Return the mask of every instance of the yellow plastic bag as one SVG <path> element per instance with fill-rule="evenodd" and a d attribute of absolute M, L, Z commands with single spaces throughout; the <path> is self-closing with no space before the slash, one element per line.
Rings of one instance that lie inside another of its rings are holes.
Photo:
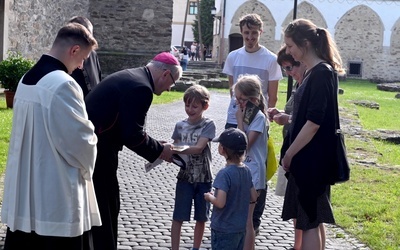
<path fill-rule="evenodd" d="M 271 137 L 269 137 L 268 140 L 267 144 L 267 148 L 268 152 L 267 151 L 266 170 L 266 180 L 268 181 L 272 178 L 276 171 L 278 167 L 278 164 L 275 153 L 273 141 Z"/>

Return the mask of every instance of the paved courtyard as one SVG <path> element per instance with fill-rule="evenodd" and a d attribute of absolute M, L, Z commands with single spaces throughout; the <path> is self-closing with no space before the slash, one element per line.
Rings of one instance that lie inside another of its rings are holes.
<path fill-rule="evenodd" d="M 144 168 L 145 160 L 126 148 L 120 154 L 119 176 L 122 202 L 119 222 L 119 250 L 170 249 L 170 231 L 174 200 L 174 195 L 176 179 L 175 177 L 178 171 L 178 167 L 169 163 L 163 163 L 146 174 Z M 280 217 L 283 198 L 275 195 L 272 186 L 268 192 L 266 207 L 262 220 L 260 235 L 256 237 L 256 249 L 282 250 L 291 248 L 293 244 L 293 228 L 291 222 L 283 222 Z M 148 115 L 146 129 L 149 135 L 157 139 L 169 141 L 176 122 L 186 117 L 183 101 L 165 105 L 152 105 Z M 341 250 L 362 249 L 369 249 L 338 227 L 330 226 L 327 232 L 327 249 Z M 225 121 L 229 95 L 213 92 L 210 107 L 204 114 L 214 120 L 217 126 L 217 135 L 222 132 Z M 181 249 L 188 249 L 192 247 L 194 221 L 183 223 L 182 230 Z M 213 162 L 213 173 L 216 174 L 220 168 L 224 166 L 224 160 L 217 152 L 217 144 L 212 144 Z M 211 249 L 209 223 L 207 223 L 202 249 Z M 5 226 L 3 225 L 0 230 L 0 248 L 4 244 Z"/>

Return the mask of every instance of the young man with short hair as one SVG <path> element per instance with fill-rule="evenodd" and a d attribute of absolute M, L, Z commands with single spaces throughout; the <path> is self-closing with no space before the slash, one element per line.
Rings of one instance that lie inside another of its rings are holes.
<path fill-rule="evenodd" d="M 94 126 L 88 118 L 81 88 L 69 74 L 75 69 L 81 66 L 92 50 L 97 48 L 97 42 L 86 28 L 80 24 L 71 23 L 60 29 L 48 54 L 44 54 L 34 66 L 22 77 L 15 96 L 13 122 L 4 187 L 4 195 L 1 214 L 3 223 L 7 225 L 7 231 L 4 249 L 81 250 L 94 250 L 91 232 L 92 226 L 101 226 L 101 221 L 92 180 L 95 162 L 97 137 L 94 132 Z"/>
<path fill-rule="evenodd" d="M 243 74 L 254 74 L 259 76 L 262 81 L 262 88 L 268 107 L 275 107 L 277 100 L 278 83 L 282 76 L 281 69 L 277 62 L 277 58 L 276 54 L 272 52 L 262 45 L 259 44 L 260 38 L 262 33 L 263 23 L 259 15 L 255 14 L 249 14 L 242 17 L 239 22 L 241 33 L 243 38 L 244 46 L 229 53 L 229 54 L 224 65 L 223 73 L 227 74 L 229 79 L 230 93 L 232 99 L 229 106 L 226 127 L 236 127 L 237 123 L 235 114 L 237 109 L 236 101 L 233 92 L 233 86 L 236 82 L 238 77 Z"/>

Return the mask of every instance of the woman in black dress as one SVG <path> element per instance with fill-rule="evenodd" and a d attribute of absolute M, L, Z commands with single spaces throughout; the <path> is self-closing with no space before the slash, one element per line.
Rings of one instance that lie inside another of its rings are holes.
<path fill-rule="evenodd" d="M 329 32 L 325 28 L 320 28 L 310 21 L 305 19 L 297 19 L 289 24 L 284 33 L 284 40 L 287 48 L 286 52 L 305 65 L 307 69 L 302 83 L 296 91 L 294 97 L 293 115 L 287 115 L 287 120 L 291 124 L 281 152 L 281 165 L 288 173 L 288 182 L 282 214 L 284 220 L 297 218 L 296 228 L 303 231 L 302 250 L 310 249 L 316 250 L 325 248 L 325 231 L 323 223 L 335 223 L 330 201 L 330 191 L 331 179 L 334 168 L 333 164 L 335 157 L 335 124 L 334 105 L 338 105 L 334 93 L 338 88 L 337 71 L 343 71 L 341 64 L 341 58 Z"/>

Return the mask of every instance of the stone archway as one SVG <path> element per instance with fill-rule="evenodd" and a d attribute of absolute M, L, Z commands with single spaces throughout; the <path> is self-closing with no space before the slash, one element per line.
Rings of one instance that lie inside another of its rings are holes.
<path fill-rule="evenodd" d="M 259 14 L 262 19 L 263 23 L 263 31 L 260 39 L 260 43 L 268 48 L 273 51 L 276 51 L 275 44 L 276 43 L 275 38 L 275 32 L 276 22 L 271 13 L 269 9 L 262 3 L 258 1 L 254 0 L 250 0 L 245 2 L 238 8 L 230 21 L 232 25 L 229 33 L 229 39 L 230 41 L 231 35 L 236 34 L 240 34 L 239 19 L 244 15 L 250 13 L 254 13 Z M 233 39 L 237 39 L 236 36 L 232 36 Z M 228 40 L 229 45 L 232 43 Z"/>
<path fill-rule="evenodd" d="M 334 37 L 341 54 L 344 66 L 349 72 L 353 63 L 361 65 L 358 76 L 364 79 L 373 79 L 380 76 L 385 71 L 385 67 L 383 63 L 377 66 L 375 61 L 379 60 L 375 56 L 382 53 L 383 45 L 383 38 L 384 28 L 382 20 L 376 12 L 366 5 L 359 5 L 346 12 L 339 20 L 335 26 L 335 33 Z"/>
<path fill-rule="evenodd" d="M 335 39 L 341 48 L 352 51 L 353 53 L 357 53 L 361 50 L 370 52 L 373 51 L 382 51 L 383 37 L 384 27 L 382 21 L 376 12 L 369 7 L 364 5 L 360 5 L 351 9 L 346 13 L 343 16 L 337 23 L 335 27 Z"/>
<path fill-rule="evenodd" d="M 400 18 L 399 18 L 394 25 L 391 30 L 392 33 L 391 36 L 390 42 L 391 54 L 396 54 L 400 52 Z"/>
<path fill-rule="evenodd" d="M 297 18 L 303 18 L 311 20 L 311 21 L 319 27 L 327 28 L 327 24 L 325 19 L 319 10 L 313 5 L 307 2 L 303 2 L 298 5 L 297 11 L 297 15 L 296 13 Z M 288 13 L 282 24 L 282 30 L 284 30 L 287 26 L 293 19 L 293 10 Z"/>
<path fill-rule="evenodd" d="M 327 28 L 327 24 L 325 19 L 319 10 L 313 5 L 307 2 L 302 2 L 302 3 L 298 5 L 296 17 L 297 15 L 297 18 L 303 18 L 311 20 L 311 21 L 319 27 Z M 287 26 L 293 19 L 293 10 L 291 10 L 288 14 L 284 20 L 282 24 L 282 28 L 281 41 L 283 41 L 283 32 L 284 30 Z"/>

